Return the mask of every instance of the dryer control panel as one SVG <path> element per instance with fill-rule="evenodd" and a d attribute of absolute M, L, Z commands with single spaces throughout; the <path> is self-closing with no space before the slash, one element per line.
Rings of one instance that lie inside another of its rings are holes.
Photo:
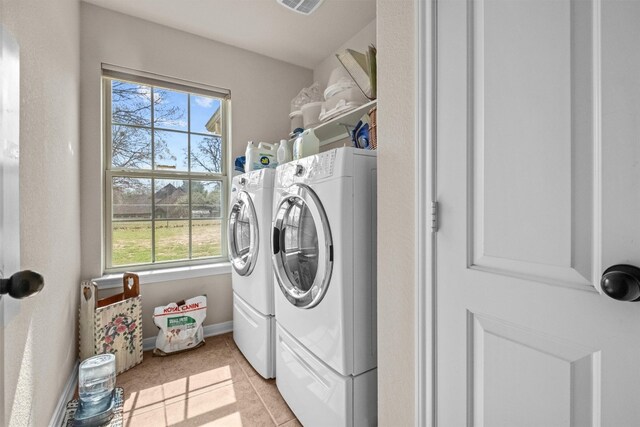
<path fill-rule="evenodd" d="M 333 176 L 335 167 L 336 149 L 308 157 L 282 165 L 278 169 L 276 186 L 282 186 L 287 187 L 296 183 L 306 183 L 315 182 Z"/>
<path fill-rule="evenodd" d="M 312 163 L 311 161 L 310 169 L 308 173 L 308 177 L 315 180 L 329 177 L 333 175 L 333 172 L 335 163 L 336 151 L 331 149 L 330 151 L 318 154 L 318 155 L 311 157 Z"/>

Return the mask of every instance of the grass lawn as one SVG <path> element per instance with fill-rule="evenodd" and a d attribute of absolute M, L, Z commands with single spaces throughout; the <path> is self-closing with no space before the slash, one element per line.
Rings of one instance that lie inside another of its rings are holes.
<path fill-rule="evenodd" d="M 113 222 L 112 245 L 112 265 L 117 266 L 144 263 L 150 263 L 152 259 L 152 221 L 145 222 Z M 189 220 L 155 220 L 156 261 L 163 261 L 189 259 Z M 192 220 L 192 258 L 198 258 L 216 256 L 221 255 L 221 220 L 212 220 Z"/>

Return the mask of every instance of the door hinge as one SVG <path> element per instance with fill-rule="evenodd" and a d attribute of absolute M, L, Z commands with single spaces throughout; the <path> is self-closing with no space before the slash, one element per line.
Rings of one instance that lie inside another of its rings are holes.
<path fill-rule="evenodd" d="M 438 202 L 436 201 L 432 201 L 431 204 L 431 231 L 435 233 L 436 231 L 437 233 L 439 225 L 438 222 Z"/>

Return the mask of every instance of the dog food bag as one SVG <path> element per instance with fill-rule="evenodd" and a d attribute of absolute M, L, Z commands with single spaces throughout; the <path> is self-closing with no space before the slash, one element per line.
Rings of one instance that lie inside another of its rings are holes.
<path fill-rule="evenodd" d="M 206 316 L 206 309 L 207 305 L 206 296 L 203 295 L 178 302 L 171 303 L 166 306 L 162 306 L 154 308 L 154 322 L 160 330 L 156 340 L 156 347 L 153 354 L 164 356 L 173 353 L 196 348 L 204 344 L 203 329 L 202 325 Z"/>

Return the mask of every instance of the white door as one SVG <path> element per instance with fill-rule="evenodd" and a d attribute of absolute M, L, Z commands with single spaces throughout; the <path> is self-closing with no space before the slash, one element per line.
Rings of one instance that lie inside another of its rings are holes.
<path fill-rule="evenodd" d="M 436 414 L 439 427 L 472 426 L 507 427 L 598 426 L 625 427 L 640 426 L 640 302 L 620 302 L 598 292 L 602 271 L 614 264 L 640 265 L 640 0 L 437 0 L 437 190 L 440 224 L 437 234 L 436 291 Z"/>
<path fill-rule="evenodd" d="M 19 215 L 19 72 L 19 55 L 18 46 L 13 36 L 0 23 L 0 278 L 10 276 L 18 271 L 20 267 Z M 0 297 L 0 424 L 5 425 L 4 368 L 4 347 L 5 305 L 14 304 L 5 311 L 15 312 L 15 302 L 6 301 L 7 297 Z"/>

